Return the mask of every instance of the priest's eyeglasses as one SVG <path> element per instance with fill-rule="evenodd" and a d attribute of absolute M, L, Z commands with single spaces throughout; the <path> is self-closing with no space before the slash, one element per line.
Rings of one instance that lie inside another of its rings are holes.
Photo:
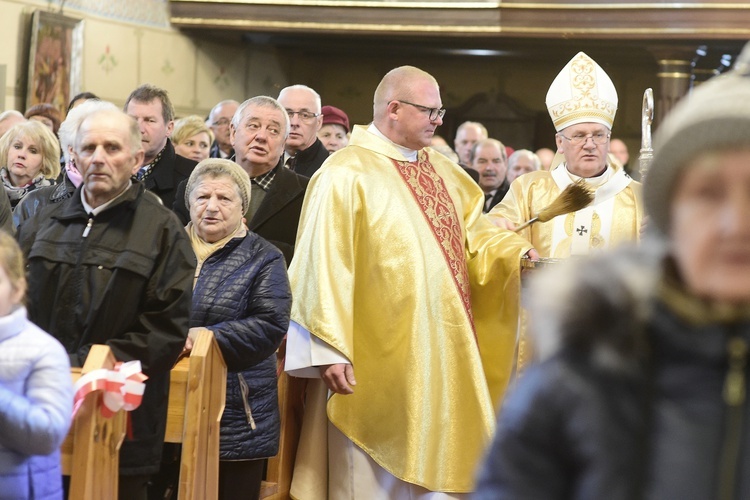
<path fill-rule="evenodd" d="M 571 137 L 568 137 L 559 132 L 560 136 L 569 141 L 572 145 L 576 146 L 583 145 L 589 138 L 597 145 L 602 145 L 606 143 L 609 139 L 611 134 L 609 133 L 599 132 L 601 133 L 587 134 L 576 134 Z"/>
<path fill-rule="evenodd" d="M 304 110 L 300 111 L 293 111 L 286 109 L 287 113 L 291 121 L 295 114 L 296 114 L 302 122 L 310 123 L 313 120 L 321 115 L 321 113 L 315 113 L 308 111 Z"/>
<path fill-rule="evenodd" d="M 434 121 L 439 118 L 443 118 L 447 110 L 443 108 L 432 108 L 402 100 L 397 100 L 395 101 L 405 104 L 410 105 L 425 113 L 428 113 L 429 119 L 430 121 Z"/>

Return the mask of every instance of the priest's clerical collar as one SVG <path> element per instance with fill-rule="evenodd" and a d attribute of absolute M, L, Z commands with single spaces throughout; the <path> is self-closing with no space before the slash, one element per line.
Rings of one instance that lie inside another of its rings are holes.
<path fill-rule="evenodd" d="M 402 154 L 408 161 L 412 162 L 417 160 L 418 152 L 417 150 L 413 150 L 402 146 L 395 143 L 388 138 L 378 130 L 374 123 L 371 123 L 368 128 L 368 132 L 373 134 L 388 142 Z"/>
<path fill-rule="evenodd" d="M 584 178 L 570 172 L 567 168 L 567 163 L 564 166 L 568 175 L 574 182 L 583 179 L 588 185 L 596 187 L 600 186 L 604 184 L 609 180 L 611 176 L 612 170 L 608 165 L 605 166 L 603 171 L 595 176 L 591 177 Z"/>

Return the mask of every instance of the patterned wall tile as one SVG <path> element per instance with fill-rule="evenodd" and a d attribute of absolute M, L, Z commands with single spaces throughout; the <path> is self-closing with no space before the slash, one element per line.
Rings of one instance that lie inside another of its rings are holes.
<path fill-rule="evenodd" d="M 65 0 L 65 9 L 75 9 L 88 14 L 94 14 L 115 20 L 157 27 L 170 27 L 169 21 L 168 0 Z"/>

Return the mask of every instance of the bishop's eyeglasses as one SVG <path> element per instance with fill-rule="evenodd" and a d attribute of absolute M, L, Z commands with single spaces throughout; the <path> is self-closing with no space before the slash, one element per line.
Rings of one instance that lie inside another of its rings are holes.
<path fill-rule="evenodd" d="M 396 99 L 396 101 L 405 104 L 410 105 L 425 113 L 427 113 L 430 121 L 434 121 L 439 118 L 443 118 L 447 110 L 443 108 L 432 108 L 402 100 Z"/>
<path fill-rule="evenodd" d="M 572 145 L 577 146 L 584 144 L 590 137 L 595 145 L 602 145 L 606 143 L 609 139 L 611 134 L 609 133 L 599 132 L 601 133 L 589 134 L 584 134 L 580 133 L 576 134 L 571 137 L 568 137 L 561 133 L 559 133 L 560 136 L 569 141 Z"/>

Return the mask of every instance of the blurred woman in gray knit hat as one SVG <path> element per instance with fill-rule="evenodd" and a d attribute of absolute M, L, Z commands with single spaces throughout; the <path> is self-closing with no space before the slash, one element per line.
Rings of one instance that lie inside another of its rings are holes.
<path fill-rule="evenodd" d="M 541 362 L 527 371 L 503 405 L 495 441 L 481 472 L 475 498 L 486 499 L 749 499 L 750 491 L 750 404 L 747 397 L 748 351 L 750 344 L 750 44 L 731 72 L 703 84 L 679 104 L 656 132 L 654 147 L 656 156 L 643 186 L 653 245 L 569 262 L 537 277 L 530 307 Z"/>

